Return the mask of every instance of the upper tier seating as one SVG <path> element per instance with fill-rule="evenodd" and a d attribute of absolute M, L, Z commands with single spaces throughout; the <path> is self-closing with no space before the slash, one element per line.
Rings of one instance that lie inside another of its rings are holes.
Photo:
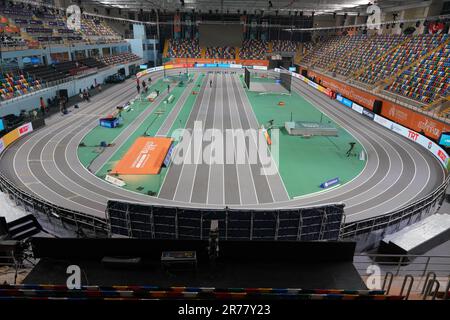
<path fill-rule="evenodd" d="M 435 100 L 440 97 L 444 97 L 449 95 L 450 72 L 450 44 L 447 45 L 420 62 L 421 63 L 406 70 L 398 76 L 392 84 L 386 87 L 386 90 L 390 91 L 426 104 L 432 103 Z"/>
<path fill-rule="evenodd" d="M 42 7 L 37 7 L 33 5 L 20 3 L 12 5 L 8 2 L 5 6 L 0 5 L 0 31 L 8 33 L 14 31 L 20 36 L 27 41 L 29 47 L 36 47 L 36 42 L 30 43 L 32 39 L 36 40 L 37 44 L 42 43 L 64 44 L 68 42 L 82 42 L 95 43 L 99 42 L 106 43 L 122 41 L 120 35 L 115 32 L 104 20 L 83 15 L 81 21 L 81 28 L 80 32 L 71 30 L 67 27 L 64 11 Z"/>
<path fill-rule="evenodd" d="M 59 72 L 53 67 L 51 66 L 39 65 L 41 66 L 33 66 L 24 68 L 24 72 L 30 74 L 37 79 L 39 79 L 44 82 L 50 82 L 60 80 L 66 78 L 67 76 L 65 73 Z"/>
<path fill-rule="evenodd" d="M 394 75 L 404 68 L 411 64 L 425 54 L 434 49 L 447 39 L 448 35 L 443 35 L 427 35 L 405 36 L 405 41 L 394 50 L 381 58 L 371 63 L 357 79 L 362 82 L 369 84 L 374 84 L 378 82 Z"/>
<path fill-rule="evenodd" d="M 239 53 L 240 60 L 241 59 L 248 59 L 259 60 L 266 59 L 266 54 L 268 50 L 268 43 L 267 41 L 251 39 L 252 40 L 244 40 L 242 47 Z"/>
<path fill-rule="evenodd" d="M 96 59 L 92 58 L 86 58 L 78 60 L 80 63 L 88 67 L 92 68 L 96 68 L 101 69 L 106 67 L 108 66 L 104 63 Z"/>
<path fill-rule="evenodd" d="M 358 46 L 354 47 L 350 54 L 345 54 L 340 57 L 341 58 L 336 60 L 336 65 L 330 70 L 336 73 L 344 76 L 348 76 L 366 66 L 367 62 L 376 60 L 384 54 L 390 51 L 400 44 L 403 40 L 402 36 L 396 35 L 383 35 L 374 37 L 366 36 L 359 36 L 361 41 L 357 41 Z"/>
<path fill-rule="evenodd" d="M 313 46 L 313 49 L 306 53 L 302 60 L 302 64 L 308 65 L 312 65 L 316 60 L 320 60 L 322 57 L 326 57 L 327 51 L 336 46 L 338 46 L 341 39 L 341 37 L 333 37 L 326 40 L 318 42 L 317 44 Z"/>
<path fill-rule="evenodd" d="M 169 49 L 168 53 L 170 58 L 200 58 L 201 54 L 200 53 L 200 49 L 198 40 L 194 39 L 195 40 L 177 39 L 170 39 L 169 42 Z"/>
<path fill-rule="evenodd" d="M 132 53 L 127 52 L 114 55 L 99 57 L 98 60 L 106 65 L 122 64 L 138 60 L 140 59 L 140 57 Z"/>
<path fill-rule="evenodd" d="M 120 35 L 115 32 L 111 27 L 107 25 L 105 21 L 97 18 L 83 17 L 81 24 L 81 30 L 82 34 L 86 36 L 99 37 L 107 37 L 111 39 L 120 39 Z"/>
<path fill-rule="evenodd" d="M 215 59 L 235 59 L 236 53 L 235 47 L 225 46 L 227 47 L 207 47 L 206 50 L 206 58 Z"/>
<path fill-rule="evenodd" d="M 296 42 L 287 40 L 273 40 L 272 43 L 272 51 L 275 52 L 296 52 Z"/>
<path fill-rule="evenodd" d="M 18 71 L 16 72 L 10 72 L 2 74 L 0 72 L 0 94 L 1 100 L 7 100 L 42 88 L 40 80 L 36 80 L 31 76 L 26 76 Z"/>
<path fill-rule="evenodd" d="M 313 62 L 313 66 L 323 69 L 327 69 L 331 68 L 334 64 L 341 60 L 344 56 L 354 49 L 360 47 L 364 43 L 367 38 L 364 36 L 355 36 L 353 37 L 341 37 L 335 38 L 329 41 L 327 46 L 317 54 L 317 58 L 315 62 Z"/>

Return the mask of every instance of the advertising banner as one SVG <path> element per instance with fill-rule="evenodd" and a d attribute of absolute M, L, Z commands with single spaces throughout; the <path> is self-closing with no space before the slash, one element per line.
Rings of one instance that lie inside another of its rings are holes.
<path fill-rule="evenodd" d="M 414 130 L 395 122 L 405 122 L 417 127 L 422 131 L 433 136 L 440 134 L 442 128 L 447 129 L 446 125 L 436 121 L 432 120 L 427 117 L 420 114 L 417 114 L 406 108 L 395 105 L 393 103 L 384 101 L 383 103 L 382 114 L 387 113 L 389 114 L 391 120 L 376 114 L 356 103 L 337 94 L 336 100 L 348 106 L 352 102 L 351 108 L 357 112 L 373 120 L 383 126 L 419 144 L 431 152 L 441 163 L 446 169 L 449 161 L 449 155 L 437 144 L 423 135 Z M 293 76 L 303 80 L 308 83 L 311 82 L 306 78 L 293 73 Z M 450 133 L 449 135 L 449 144 L 450 142 Z M 417 121 L 411 120 L 407 119 L 414 119 Z"/>
<path fill-rule="evenodd" d="M 374 121 L 391 130 L 393 130 L 393 122 L 385 118 L 375 114 Z"/>
<path fill-rule="evenodd" d="M 320 188 L 324 189 L 334 186 L 338 185 L 340 182 L 339 178 L 338 177 L 333 179 L 332 179 L 322 183 L 320 186 Z"/>
<path fill-rule="evenodd" d="M 198 63 L 205 63 L 203 64 L 211 63 L 218 64 L 216 63 L 235 64 L 239 64 L 247 66 L 266 66 L 266 68 L 269 64 L 269 61 L 267 60 L 242 59 L 223 59 L 193 58 L 172 58 L 168 64 L 189 63 L 193 65 L 193 64 Z"/>
<path fill-rule="evenodd" d="M 122 187 L 126 185 L 126 184 L 123 180 L 113 177 L 109 175 L 106 175 L 105 178 L 105 180 L 115 185 Z"/>
<path fill-rule="evenodd" d="M 32 122 L 25 124 L 17 128 L 19 136 L 20 137 L 33 131 Z"/>
<path fill-rule="evenodd" d="M 175 14 L 174 17 L 174 33 L 180 33 L 181 31 L 181 18 L 179 14 Z"/>
<path fill-rule="evenodd" d="M 11 144 L 15 141 L 22 136 L 32 132 L 33 128 L 31 123 L 27 123 L 11 131 L 2 137 L 1 142 L 0 149 L 0 153 L 2 151 Z"/>
<path fill-rule="evenodd" d="M 443 133 L 440 138 L 439 140 L 439 144 L 444 146 L 449 147 L 450 145 L 450 133 Z"/>
<path fill-rule="evenodd" d="M 351 108 L 353 103 L 349 99 L 343 98 L 342 100 L 342 104 L 344 104 L 346 106 Z"/>
<path fill-rule="evenodd" d="M 346 97 L 350 100 L 372 111 L 375 100 L 380 100 L 383 104 L 381 115 L 384 117 L 401 124 L 418 132 L 422 132 L 427 136 L 433 139 L 438 140 L 442 132 L 450 131 L 450 125 L 434 119 L 405 107 L 398 105 L 390 101 L 374 95 L 370 93 L 338 81 L 313 71 L 308 71 L 310 77 L 315 76 L 317 81 L 322 80 L 322 85 Z"/>
<path fill-rule="evenodd" d="M 366 109 L 363 109 L 362 115 L 363 115 L 371 119 L 371 120 L 375 120 L 374 119 L 375 114 L 372 112 Z"/>
<path fill-rule="evenodd" d="M 258 70 L 267 70 L 267 66 L 261 66 L 255 65 L 254 64 L 253 69 Z"/>
<path fill-rule="evenodd" d="M 361 114 L 363 113 L 364 108 L 356 103 L 353 103 L 352 105 L 352 109 L 357 112 Z"/>

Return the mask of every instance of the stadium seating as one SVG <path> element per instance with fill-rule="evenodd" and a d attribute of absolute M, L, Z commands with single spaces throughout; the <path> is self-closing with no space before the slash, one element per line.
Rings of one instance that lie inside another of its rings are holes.
<path fill-rule="evenodd" d="M 80 289 L 74 290 L 69 290 L 65 285 L 10 285 L 4 284 L 0 286 L 0 298 L 13 300 L 16 299 L 43 299 L 48 298 L 71 299 L 105 299 L 112 300 L 116 299 L 125 300 L 154 299 L 241 299 L 270 298 L 274 299 L 279 298 L 310 300 L 403 300 L 404 296 L 386 295 L 384 291 L 378 290 L 350 290 L 304 289 L 272 288 L 227 288 L 177 287 L 139 286 L 84 286 Z"/>
<path fill-rule="evenodd" d="M 200 49 L 198 40 L 194 39 L 195 40 L 179 39 L 177 40 L 172 38 L 169 42 L 169 49 L 168 53 L 170 58 L 200 58 Z"/>
<path fill-rule="evenodd" d="M 339 61 L 347 54 L 363 44 L 367 38 L 364 36 L 356 36 L 352 37 L 340 37 L 334 41 L 331 41 L 329 47 L 328 45 L 327 50 L 322 51 L 321 54 L 313 65 L 316 67 L 326 70 L 330 68 Z"/>
<path fill-rule="evenodd" d="M 132 53 L 126 52 L 122 53 L 108 56 L 99 57 L 98 60 L 102 63 L 106 65 L 110 65 L 121 64 L 130 62 L 135 61 L 140 59 L 140 57 Z"/>
<path fill-rule="evenodd" d="M 25 76 L 24 74 L 18 72 L 9 72 L 4 74 L 0 74 L 0 94 L 1 100 L 7 100 L 18 96 L 23 95 L 42 88 L 40 80 L 36 80 L 31 76 Z"/>
<path fill-rule="evenodd" d="M 428 57 L 420 62 L 420 64 L 416 65 L 411 68 L 406 70 L 397 77 L 392 84 L 386 87 L 386 90 L 390 91 L 426 104 L 432 103 L 433 101 L 441 96 L 443 97 L 448 96 L 449 92 L 450 74 L 450 44 L 448 44 L 441 49 L 433 53 Z"/>
<path fill-rule="evenodd" d="M 266 59 L 266 54 L 268 50 L 268 43 L 267 41 L 251 39 L 252 40 L 244 40 L 242 47 L 239 53 L 239 58 L 242 59 L 246 59 L 261 60 Z"/>
<path fill-rule="evenodd" d="M 98 60 L 93 58 L 86 58 L 78 60 L 80 63 L 90 68 L 96 68 L 101 69 L 107 67 L 107 65 L 101 61 Z"/>
<path fill-rule="evenodd" d="M 313 47 L 310 51 L 306 53 L 302 60 L 302 64 L 304 64 L 310 66 L 317 60 L 320 60 L 321 58 L 326 56 L 328 49 L 338 45 L 340 41 L 341 37 L 332 37 L 328 39 L 323 41 L 318 42 L 317 44 L 312 46 Z"/>
<path fill-rule="evenodd" d="M 206 50 L 206 58 L 215 59 L 235 59 L 236 55 L 236 51 L 234 47 L 227 46 L 225 47 L 207 47 Z"/>
<path fill-rule="evenodd" d="M 50 82 L 60 80 L 66 78 L 66 74 L 57 71 L 54 67 L 50 66 L 41 65 L 39 66 L 33 66 L 24 68 L 24 72 L 33 76 L 34 78 L 39 79 L 43 82 Z"/>
<path fill-rule="evenodd" d="M 81 32 L 84 36 L 91 37 L 97 40 L 99 39 L 96 37 L 101 37 L 102 40 L 117 41 L 121 38 L 111 27 L 107 25 L 105 21 L 96 18 L 84 17 L 81 22 Z"/>
<path fill-rule="evenodd" d="M 411 64 L 425 54 L 438 46 L 447 39 L 448 35 L 419 35 L 417 36 L 405 36 L 405 41 L 393 51 L 379 59 L 371 63 L 357 79 L 363 83 L 372 84 L 385 79 L 394 75 L 404 68 Z"/>
<path fill-rule="evenodd" d="M 62 44 L 76 42 L 99 43 L 109 43 L 121 41 L 121 36 L 114 31 L 104 20 L 87 16 L 83 16 L 81 20 L 81 28 L 80 32 L 69 29 L 66 23 L 66 18 L 63 11 L 21 3 L 15 4 L 7 3 L 6 6 L 0 6 L 0 31 L 9 35 L 13 34 L 27 40 L 25 44 L 31 47 L 37 46 L 31 39 L 43 43 Z M 15 45 L 11 41 L 9 45 Z"/>
<path fill-rule="evenodd" d="M 362 68 L 365 67 L 367 62 L 376 60 L 384 54 L 390 51 L 402 42 L 402 37 L 397 35 L 383 35 L 374 37 L 362 36 L 358 38 L 361 41 L 356 41 L 357 46 L 352 46 L 351 54 L 345 54 L 340 57 L 340 59 L 337 59 L 334 67 L 332 67 L 331 71 L 344 76 L 348 76 Z"/>
<path fill-rule="evenodd" d="M 275 52 L 295 52 L 296 50 L 296 42 L 287 40 L 276 40 L 272 41 L 272 51 Z"/>

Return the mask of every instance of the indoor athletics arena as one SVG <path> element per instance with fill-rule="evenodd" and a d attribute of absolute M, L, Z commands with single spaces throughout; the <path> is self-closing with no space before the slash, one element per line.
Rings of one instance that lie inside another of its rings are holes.
<path fill-rule="evenodd" d="M 301 1 L 281 0 L 82 0 L 0 0 L 0 300 L 8 302 L 27 301 L 148 301 L 155 307 L 166 302 L 168 315 L 205 317 L 273 315 L 278 313 L 276 301 L 344 304 L 343 299 L 375 304 L 406 304 L 406 300 L 450 300 L 450 197 L 449 193 L 450 113 L 450 0 L 382 0 L 376 1 L 342 0 Z M 217 303 L 227 308 L 207 309 Z M 194 307 L 201 301 L 205 302 L 205 309 Z M 236 304 L 252 306 L 238 311 Z"/>

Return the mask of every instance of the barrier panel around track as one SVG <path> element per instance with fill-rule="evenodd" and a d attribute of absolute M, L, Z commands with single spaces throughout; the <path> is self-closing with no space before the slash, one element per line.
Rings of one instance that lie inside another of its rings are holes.
<path fill-rule="evenodd" d="M 34 195 L 28 193 L 15 186 L 13 182 L 9 181 L 4 175 L 0 173 L 0 190 L 8 195 L 16 204 L 21 206 L 25 211 L 33 213 L 36 216 L 40 215 L 47 218 L 49 222 L 53 224 L 57 221 L 61 224 L 69 224 L 75 233 L 82 229 L 93 234 L 106 236 L 108 230 L 105 219 L 98 218 L 79 212 L 57 206 L 42 199 Z M 7 133 L 0 138 L 0 154 L 9 146 L 22 137 L 45 125 L 45 120 L 41 118 L 23 124 Z"/>
<path fill-rule="evenodd" d="M 107 216 L 111 234 L 143 239 L 209 239 L 211 220 L 218 220 L 219 228 L 219 238 L 227 240 L 300 240 L 304 241 L 323 240 L 338 240 L 340 236 L 341 224 L 343 220 L 343 204 L 329 205 L 305 208 L 270 210 L 218 209 L 206 209 L 169 207 L 146 204 L 131 203 L 115 200 L 109 200 L 107 207 Z"/>

